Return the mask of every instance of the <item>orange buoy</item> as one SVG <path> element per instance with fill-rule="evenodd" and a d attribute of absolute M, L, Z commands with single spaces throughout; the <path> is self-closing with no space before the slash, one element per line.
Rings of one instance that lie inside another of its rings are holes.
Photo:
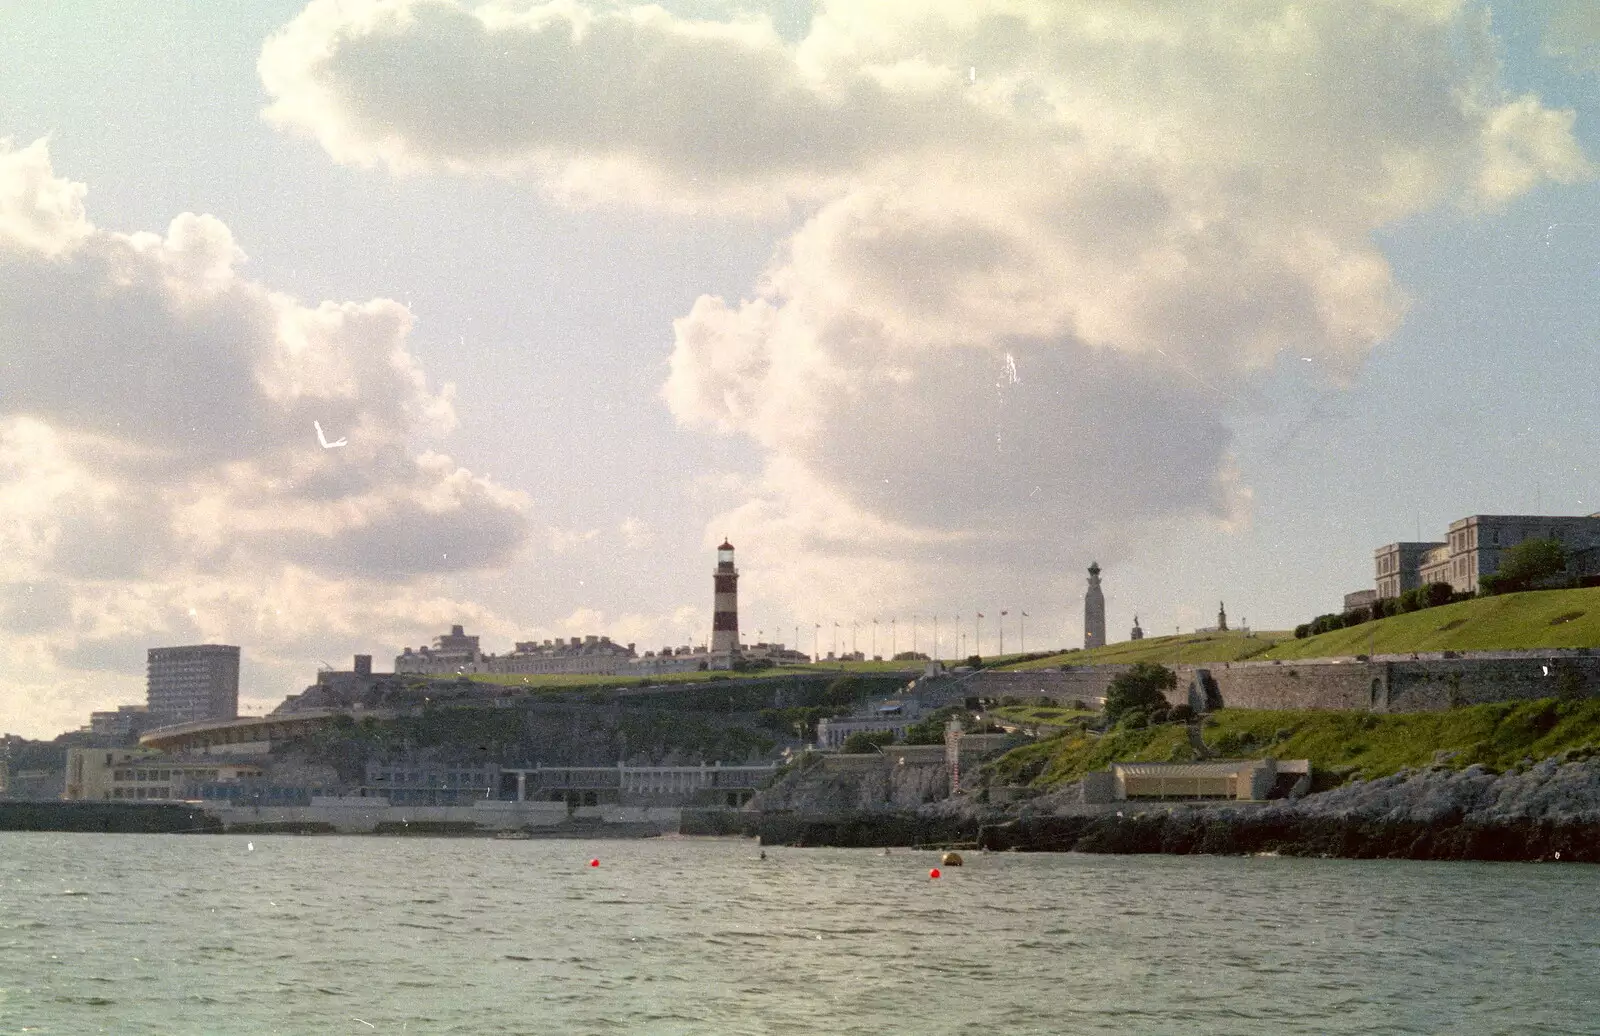
<path fill-rule="evenodd" d="M 938 879 L 941 877 L 941 873 L 938 868 L 934 868 L 929 871 L 929 879 Z"/>
<path fill-rule="evenodd" d="M 600 861 L 596 858 L 592 858 L 588 865 L 592 868 L 596 868 L 600 866 Z"/>

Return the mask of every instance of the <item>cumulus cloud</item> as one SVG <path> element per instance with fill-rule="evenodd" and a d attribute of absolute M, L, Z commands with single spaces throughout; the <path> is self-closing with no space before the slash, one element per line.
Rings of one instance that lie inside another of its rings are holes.
<path fill-rule="evenodd" d="M 1015 0 L 820 5 L 803 39 L 786 41 L 759 15 L 706 22 L 655 7 L 406 0 L 314 3 L 266 44 L 259 64 L 274 123 L 315 138 L 337 161 L 519 177 L 558 197 L 664 207 L 801 213 L 761 280 L 743 300 L 703 297 L 677 323 L 664 398 L 682 424 L 755 439 L 769 459 L 712 524 L 741 531 L 770 585 L 786 584 L 793 599 L 846 597 L 850 582 L 913 592 L 985 578 L 1040 579 L 1040 559 L 1071 539 L 1071 559 L 1124 546 L 1143 524 L 1190 517 L 1236 526 L 1249 520 L 1249 476 L 1231 458 L 1228 419 L 1290 355 L 1335 387 L 1349 383 L 1407 307 L 1373 232 L 1442 204 L 1470 215 L 1496 209 L 1543 184 L 1576 182 L 1594 172 L 1572 135 L 1573 114 L 1503 90 L 1488 19 L 1456 0 L 1338 0 L 1328 3 L 1137 5 Z"/>
<path fill-rule="evenodd" d="M 0 510 L 0 625 L 19 636 L 7 645 L 14 663 L 138 672 L 146 645 L 176 639 L 250 640 L 253 651 L 285 651 L 336 628 L 335 614 L 375 616 L 416 592 L 417 579 L 506 564 L 527 541 L 529 501 L 437 452 L 409 445 L 452 427 L 451 390 L 432 388 L 407 344 L 412 315 L 388 299 L 307 306 L 241 274 L 246 258 L 224 223 L 209 215 L 181 214 L 163 234 L 114 232 L 93 226 L 83 210 L 84 187 L 55 175 L 43 141 L 21 148 L 0 145 Z M 276 596 L 298 619 L 268 622 L 258 604 Z M 319 445 L 313 421 L 349 442 L 336 450 Z M 307 597 L 275 594 L 292 571 Z"/>

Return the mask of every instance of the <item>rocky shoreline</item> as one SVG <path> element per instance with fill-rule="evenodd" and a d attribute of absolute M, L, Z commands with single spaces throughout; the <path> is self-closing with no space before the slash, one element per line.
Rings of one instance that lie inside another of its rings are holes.
<path fill-rule="evenodd" d="M 1003 810 L 957 799 L 909 810 L 858 811 L 840 814 L 768 813 L 757 824 L 764 844 L 877 847 L 969 842 L 996 851 L 1063 851 L 1142 854 L 1280 854 L 1285 856 L 1446 860 L 1600 862 L 1600 760 L 1561 761 L 1550 759 L 1499 775 L 1476 765 L 1459 771 L 1442 768 L 1406 772 L 1371 781 L 1358 781 L 1295 801 L 1246 806 L 1189 805 L 1176 803 L 1120 803 L 1117 811 L 1090 812 L 1073 805 L 1070 788 Z"/>

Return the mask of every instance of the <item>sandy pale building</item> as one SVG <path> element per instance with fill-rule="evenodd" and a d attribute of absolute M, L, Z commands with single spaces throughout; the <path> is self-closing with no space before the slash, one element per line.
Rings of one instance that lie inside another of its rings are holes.
<path fill-rule="evenodd" d="M 1391 543 L 1374 550 L 1376 597 L 1393 598 L 1427 583 L 1448 583 L 1456 593 L 1476 593 L 1482 577 L 1497 572 L 1508 550 L 1528 540 L 1555 540 L 1567 553 L 1569 573 L 1578 576 L 1600 574 L 1600 514 L 1584 516 L 1472 515 L 1450 523 L 1445 541 Z"/>

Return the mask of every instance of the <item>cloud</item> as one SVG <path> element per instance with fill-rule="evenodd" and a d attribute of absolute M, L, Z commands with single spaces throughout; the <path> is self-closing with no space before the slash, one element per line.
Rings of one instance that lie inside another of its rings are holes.
<path fill-rule="evenodd" d="M 547 531 L 547 541 L 550 552 L 557 555 L 568 553 L 596 540 L 600 534 L 600 529 L 579 530 L 550 527 Z"/>
<path fill-rule="evenodd" d="M 646 521 L 633 517 L 627 517 L 618 526 L 618 532 L 627 550 L 642 550 L 651 547 L 656 541 L 656 532 Z"/>
<path fill-rule="evenodd" d="M 1370 350 L 1398 327 L 1407 307 L 1374 232 L 1440 205 L 1473 217 L 1539 188 L 1594 175 L 1573 134 L 1573 115 L 1503 88 L 1488 19 L 1455 0 L 1344 0 L 1315 4 L 1096 5 L 1027 0 L 820 5 L 803 39 L 784 40 L 761 15 L 707 22 L 653 7 L 400 0 L 343 4 L 317 0 L 264 46 L 259 68 L 276 125 L 314 137 L 336 161 L 515 178 L 573 203 L 793 213 L 785 242 L 745 299 L 701 297 L 678 322 L 663 399 L 683 425 L 751 438 L 767 452 L 763 472 L 719 493 L 714 529 L 738 531 L 742 560 L 799 608 L 860 607 L 859 596 L 906 601 L 983 581 L 1042 588 L 1052 566 L 1131 549 L 1142 529 L 1188 518 L 1238 528 L 1249 521 L 1249 476 L 1232 458 L 1229 416 L 1255 403 L 1285 357 L 1305 357 L 1334 390 L 1356 379 Z"/>
<path fill-rule="evenodd" d="M 313 136 L 339 161 L 398 169 L 439 168 L 535 173 L 562 195 L 593 200 L 650 199 L 669 206 L 702 203 L 743 206 L 812 190 L 815 180 L 846 176 L 861 163 L 940 140 L 959 124 L 980 137 L 998 125 L 961 104 L 958 78 L 944 71 L 838 75 L 796 59 L 764 15 L 717 21 L 682 19 L 652 5 L 598 9 L 574 3 L 466 6 L 446 0 L 359 4 L 318 0 L 264 45 L 258 69 L 272 101 L 265 113 L 272 122 Z"/>
<path fill-rule="evenodd" d="M 528 542 L 530 501 L 432 450 L 412 447 L 453 427 L 452 389 L 432 389 L 407 344 L 412 315 L 388 299 L 307 306 L 240 273 L 247 259 L 222 220 L 183 213 L 161 234 L 107 231 L 88 222 L 84 186 L 55 176 L 43 141 L 21 148 L 0 146 L 0 541 L 0 622 L 16 635 L 10 657 L 29 671 L 74 687 L 72 670 L 138 672 L 144 644 L 205 639 L 248 640 L 252 651 L 290 655 L 329 632 L 337 613 L 354 629 L 414 592 L 419 580 L 506 565 Z M 298 622 L 261 622 L 260 603 L 290 570 L 315 594 L 288 604 Z M 334 451 L 317 444 L 314 420 L 350 443 Z"/>

